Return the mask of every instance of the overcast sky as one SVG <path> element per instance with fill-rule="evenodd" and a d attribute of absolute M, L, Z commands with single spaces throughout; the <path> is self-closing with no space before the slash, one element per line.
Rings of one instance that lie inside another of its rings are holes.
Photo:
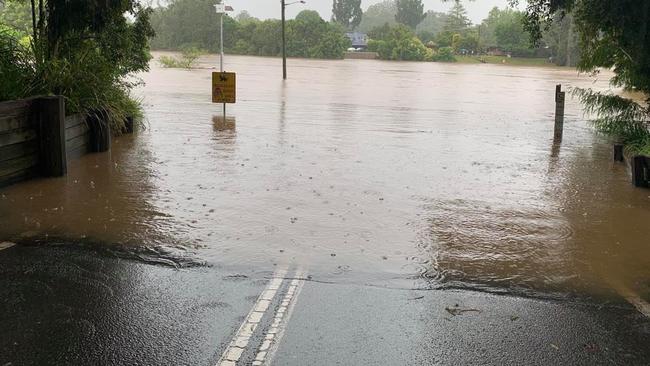
<path fill-rule="evenodd" d="M 232 6 L 235 10 L 234 14 L 238 13 L 242 10 L 247 10 L 252 16 L 263 19 L 270 18 L 280 18 L 280 0 L 226 0 L 226 3 Z M 464 5 L 468 11 L 468 15 L 474 24 L 479 23 L 487 16 L 489 10 L 495 6 L 504 7 L 507 5 L 507 0 L 477 0 L 473 1 L 464 1 Z M 306 0 L 307 4 L 295 4 L 287 7 L 287 16 L 290 18 L 294 17 L 299 11 L 306 9 L 317 10 L 325 20 L 330 20 L 331 14 L 332 0 Z M 425 10 L 433 10 L 441 12 L 445 12 L 451 7 L 452 2 L 445 3 L 440 0 L 424 0 Z M 362 8 L 365 10 L 370 5 L 381 2 L 383 0 L 362 0 Z M 288 2 L 294 1 L 292 0 L 285 0 Z"/>

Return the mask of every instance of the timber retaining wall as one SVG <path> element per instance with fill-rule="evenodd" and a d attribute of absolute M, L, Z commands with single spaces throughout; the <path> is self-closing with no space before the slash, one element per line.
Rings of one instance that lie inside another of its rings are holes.
<path fill-rule="evenodd" d="M 45 177 L 62 176 L 66 174 L 68 161 L 82 156 L 87 153 L 107 151 L 110 147 L 110 130 L 105 119 L 80 115 L 65 116 L 65 106 L 63 97 L 56 96 L 52 97 L 41 97 L 5 102 L 0 102 L 0 187 L 37 177 Z"/>

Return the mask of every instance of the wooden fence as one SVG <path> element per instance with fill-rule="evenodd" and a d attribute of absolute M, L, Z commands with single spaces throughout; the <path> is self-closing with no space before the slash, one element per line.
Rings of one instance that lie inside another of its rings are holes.
<path fill-rule="evenodd" d="M 89 152 L 98 152 L 107 151 L 110 147 L 110 132 L 106 119 L 95 117 L 89 118 L 79 115 L 65 117 L 64 99 L 60 96 L 25 99 L 0 103 L 0 187 L 40 176 L 45 177 L 62 176 L 66 174 L 68 160 L 79 157 Z"/>

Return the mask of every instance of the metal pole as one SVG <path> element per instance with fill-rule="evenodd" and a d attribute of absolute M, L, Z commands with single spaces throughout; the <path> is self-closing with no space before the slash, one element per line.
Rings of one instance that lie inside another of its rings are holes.
<path fill-rule="evenodd" d="M 223 73 L 224 69 L 224 55 L 223 34 L 223 21 L 224 13 L 221 13 L 220 20 L 220 46 L 221 50 L 220 57 L 220 72 Z M 223 103 L 223 120 L 225 124 L 226 114 L 226 103 Z"/>
<path fill-rule="evenodd" d="M 282 33 L 282 43 L 283 73 L 283 79 L 286 80 L 287 78 L 286 57 L 286 49 L 285 28 L 285 10 L 286 6 L 285 4 L 285 0 L 281 0 L 282 12 L 281 11 Z"/>

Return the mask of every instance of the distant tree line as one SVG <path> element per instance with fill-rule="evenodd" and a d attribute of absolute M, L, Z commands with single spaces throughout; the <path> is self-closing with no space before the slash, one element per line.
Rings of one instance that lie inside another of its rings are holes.
<path fill-rule="evenodd" d="M 371 6 L 363 14 L 360 0 L 332 0 L 332 18 L 330 22 L 323 20 L 317 12 L 309 10 L 302 11 L 295 19 L 287 21 L 287 54 L 291 57 L 322 58 L 336 59 L 342 58 L 350 43 L 345 35 L 347 31 L 357 30 L 368 34 L 371 39 L 369 49 L 378 52 L 380 58 L 394 60 L 424 60 L 453 61 L 453 55 L 465 54 L 476 55 L 494 52 L 523 57 L 546 57 L 560 65 L 575 65 L 579 59 L 579 49 L 570 18 L 558 18 L 543 35 L 544 45 L 532 48 L 529 35 L 524 28 L 524 13 L 511 9 L 492 9 L 484 21 L 476 26 L 472 24 L 461 1 L 455 0 L 447 13 L 425 11 L 421 0 L 387 0 Z M 150 18 L 157 35 L 152 44 L 153 49 L 181 50 L 193 47 L 216 53 L 220 47 L 218 35 L 219 15 L 214 12 L 214 0 L 172 0 L 167 6 L 156 8 Z M 229 53 L 264 56 L 278 56 L 281 52 L 281 24 L 279 20 L 258 20 L 244 11 L 233 17 L 226 15 L 224 19 L 224 49 Z"/>
<path fill-rule="evenodd" d="M 530 35 L 524 27 L 525 13 L 511 8 L 500 9 L 496 7 L 491 10 L 486 19 L 480 24 L 472 25 L 462 1 L 454 0 L 450 10 L 446 13 L 431 11 L 424 11 L 421 0 L 386 0 L 368 7 L 356 30 L 367 33 L 376 41 L 386 41 L 386 38 L 377 39 L 378 34 L 385 36 L 387 29 L 397 27 L 401 24 L 411 31 L 411 36 L 416 38 L 425 46 L 435 51 L 444 49 L 444 53 L 481 55 L 490 52 L 504 53 L 512 56 L 527 57 L 544 57 L 561 66 L 574 66 L 580 61 L 580 46 L 571 15 L 563 17 L 558 13 L 543 31 L 541 41 L 535 46 L 531 43 Z M 421 48 L 419 43 L 412 39 L 408 42 L 414 47 L 413 52 L 398 51 L 390 54 L 420 54 L 417 49 Z M 404 37 L 404 32 L 398 32 L 401 36 Z M 386 51 L 379 53 L 386 56 Z M 402 46 L 407 45 L 401 41 Z"/>
<path fill-rule="evenodd" d="M 151 23 L 157 35 L 152 42 L 153 49 L 178 50 L 193 47 L 216 53 L 220 49 L 219 30 L 219 15 L 214 12 L 214 0 L 175 0 L 165 7 L 156 8 L 151 17 Z M 345 35 L 346 28 L 338 23 L 324 21 L 316 11 L 305 10 L 286 23 L 287 55 L 293 57 L 334 59 L 341 59 L 351 42 Z M 276 19 L 260 20 L 251 16 L 244 10 L 235 17 L 224 15 L 224 48 L 227 53 L 263 56 L 277 56 L 281 54 L 281 21 Z"/>

